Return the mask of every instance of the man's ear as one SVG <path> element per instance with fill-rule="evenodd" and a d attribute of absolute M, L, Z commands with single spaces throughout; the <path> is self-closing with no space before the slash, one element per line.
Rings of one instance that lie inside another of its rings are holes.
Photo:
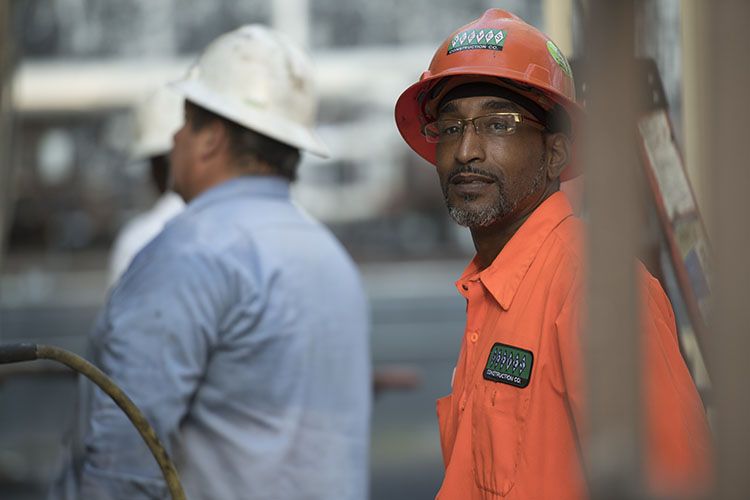
<path fill-rule="evenodd" d="M 561 173 L 571 160 L 571 146 L 569 137 L 562 133 L 551 133 L 546 136 L 545 144 L 547 151 L 547 170 L 549 179 L 555 179 L 559 178 Z"/>
<path fill-rule="evenodd" d="M 196 139 L 197 143 L 197 152 L 200 158 L 205 161 L 211 159 L 221 152 L 227 141 L 227 131 L 223 124 L 217 120 L 212 120 L 204 125 L 197 135 Z"/>

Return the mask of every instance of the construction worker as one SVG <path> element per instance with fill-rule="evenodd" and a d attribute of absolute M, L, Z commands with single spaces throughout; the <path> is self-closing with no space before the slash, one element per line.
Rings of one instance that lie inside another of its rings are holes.
<path fill-rule="evenodd" d="M 310 63 L 305 55 L 278 33 L 256 24 L 225 34 L 212 42 L 176 89 L 185 97 L 185 123 L 175 135 L 170 158 L 174 189 L 188 204 L 137 256 L 112 291 L 91 339 L 93 359 L 140 407 L 174 459 L 188 498 L 192 500 L 311 499 L 364 499 L 367 495 L 369 420 L 372 394 L 366 299 L 355 266 L 332 234 L 290 202 L 289 189 L 302 150 L 324 157 L 328 152 L 313 130 L 316 108 Z M 66 471 L 52 498 L 105 499 L 163 499 L 169 496 L 156 464 L 126 418 L 102 392 L 90 389 L 84 396 L 79 458 Z"/>
<path fill-rule="evenodd" d="M 169 154 L 174 133 L 183 125 L 183 99 L 176 91 L 164 86 L 140 102 L 135 108 L 136 138 L 131 155 L 136 160 L 146 160 L 149 165 L 150 180 L 160 196 L 150 209 L 129 221 L 120 231 L 115 239 L 110 257 L 109 268 L 109 284 L 113 285 L 127 268 L 137 253 L 161 231 L 165 224 L 184 209 L 184 201 L 168 187 L 169 169 Z"/>
<path fill-rule="evenodd" d="M 549 38 L 511 13 L 493 8 L 478 19 L 458 29 L 438 48 L 427 71 L 398 98 L 395 110 L 397 126 L 408 145 L 435 167 L 451 218 L 470 229 L 477 254 L 457 282 L 458 291 L 467 301 L 467 321 L 450 395 L 436 402 L 446 476 L 437 495 L 438 499 L 579 499 L 587 496 L 580 450 L 586 437 L 584 385 L 580 336 L 584 260 L 581 249 L 582 226 L 559 187 L 561 179 L 576 175 L 571 161 L 572 139 L 583 112 L 576 103 L 571 70 L 564 56 Z M 671 305 L 658 282 L 639 264 L 643 296 L 644 354 L 648 486 L 653 494 L 669 497 L 698 493 L 709 483 L 710 439 L 701 401 L 680 353 Z"/>

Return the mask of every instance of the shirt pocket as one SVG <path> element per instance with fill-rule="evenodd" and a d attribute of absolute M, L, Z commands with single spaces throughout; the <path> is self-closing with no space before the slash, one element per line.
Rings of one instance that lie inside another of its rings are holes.
<path fill-rule="evenodd" d="M 493 498 L 497 496 L 505 497 L 514 487 L 525 431 L 525 415 L 528 404 L 528 391 L 508 385 L 486 381 L 481 383 L 476 387 L 472 405 L 472 445 L 473 473 L 478 488 L 487 493 L 491 493 Z"/>
<path fill-rule="evenodd" d="M 455 440 L 455 429 L 452 406 L 453 394 L 437 399 L 436 407 L 440 436 L 441 449 L 445 468 L 448 465 Z"/>

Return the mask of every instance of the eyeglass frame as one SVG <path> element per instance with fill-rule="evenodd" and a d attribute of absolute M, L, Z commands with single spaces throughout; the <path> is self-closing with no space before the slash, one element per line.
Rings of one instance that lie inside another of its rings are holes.
<path fill-rule="evenodd" d="M 421 131 L 428 143 L 445 143 L 460 139 L 464 134 L 468 124 L 472 124 L 475 132 L 478 136 L 497 137 L 502 137 L 512 135 L 515 133 L 518 125 L 527 121 L 535 124 L 541 126 L 541 130 L 546 130 L 547 126 L 539 120 L 522 114 L 518 112 L 496 112 L 471 118 L 439 119 L 428 123 L 423 126 Z M 484 118 L 492 117 L 493 116 L 514 116 L 514 128 L 510 132 L 496 135 L 488 134 L 479 131 L 475 121 Z M 457 122 L 461 125 L 461 130 L 460 134 L 456 134 L 455 138 L 451 138 L 447 140 L 431 140 L 432 136 L 427 133 L 427 128 L 442 121 L 452 121 Z"/>

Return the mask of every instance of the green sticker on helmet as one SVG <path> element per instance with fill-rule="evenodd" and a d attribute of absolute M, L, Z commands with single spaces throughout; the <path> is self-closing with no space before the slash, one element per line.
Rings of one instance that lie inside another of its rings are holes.
<path fill-rule="evenodd" d="M 502 50 L 506 37 L 506 31 L 495 29 L 470 29 L 457 34 L 452 38 L 448 48 L 448 55 L 459 51 L 479 49 Z"/>
<path fill-rule="evenodd" d="M 557 46 L 549 39 L 546 44 L 549 52 L 552 57 L 557 63 L 561 67 L 565 74 L 572 78 L 572 70 L 566 58 Z"/>

